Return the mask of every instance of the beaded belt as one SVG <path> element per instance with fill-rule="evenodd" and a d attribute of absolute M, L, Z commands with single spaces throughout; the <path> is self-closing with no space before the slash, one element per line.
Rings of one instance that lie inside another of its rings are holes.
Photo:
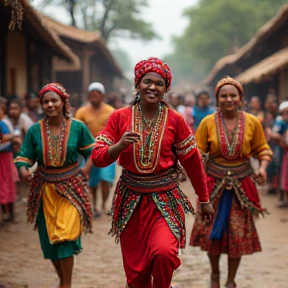
<path fill-rule="evenodd" d="M 163 192 L 177 188 L 178 184 L 179 176 L 174 167 L 164 172 L 158 174 L 142 175 L 134 174 L 127 170 L 123 169 L 122 176 L 122 183 L 130 190 L 134 192 L 143 193 L 159 193 Z"/>
<path fill-rule="evenodd" d="M 232 189 L 233 186 L 235 182 L 251 175 L 254 173 L 253 169 L 252 169 L 249 161 L 247 161 L 243 164 L 238 166 L 222 166 L 218 164 L 212 160 L 210 160 L 206 165 L 206 171 L 208 175 L 221 180 L 225 182 L 226 184 L 226 189 Z"/>
<path fill-rule="evenodd" d="M 222 166 L 218 164 L 212 160 L 210 160 L 206 165 L 206 170 L 207 174 L 213 177 L 221 179 L 224 177 L 235 177 L 239 179 L 242 179 L 253 174 L 253 170 L 251 167 L 250 162 L 245 162 L 245 163 L 238 166 Z"/>
<path fill-rule="evenodd" d="M 36 170 L 35 176 L 40 180 L 42 180 L 46 182 L 57 182 L 61 181 L 66 180 L 78 174 L 80 170 L 77 162 L 68 166 L 56 167 L 46 167 L 42 166 L 38 167 L 37 172 Z"/>

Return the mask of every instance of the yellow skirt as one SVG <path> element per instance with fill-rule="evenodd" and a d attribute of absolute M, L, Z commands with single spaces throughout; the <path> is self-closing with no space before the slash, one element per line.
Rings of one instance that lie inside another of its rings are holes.
<path fill-rule="evenodd" d="M 44 187 L 42 196 L 43 206 L 47 231 L 50 243 L 60 243 L 66 241 L 72 241 L 77 239 L 80 235 L 82 231 L 80 216 L 78 210 L 65 198 L 59 194 L 55 191 L 55 187 L 53 183 L 46 183 Z"/>

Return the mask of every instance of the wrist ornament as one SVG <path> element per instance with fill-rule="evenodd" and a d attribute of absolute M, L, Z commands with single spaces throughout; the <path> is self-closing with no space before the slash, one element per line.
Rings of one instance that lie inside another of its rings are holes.
<path fill-rule="evenodd" d="M 208 202 L 199 202 L 199 204 L 203 206 L 211 203 L 209 202 L 211 201 L 206 201 Z"/>

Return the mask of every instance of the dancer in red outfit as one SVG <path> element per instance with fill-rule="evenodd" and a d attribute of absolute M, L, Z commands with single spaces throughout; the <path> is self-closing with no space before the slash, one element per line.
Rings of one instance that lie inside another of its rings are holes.
<path fill-rule="evenodd" d="M 192 205 L 180 189 L 178 182 L 180 174 L 179 161 L 185 169 L 199 198 L 203 220 L 210 223 L 214 211 L 210 203 L 200 157 L 194 137 L 181 115 L 169 108 L 163 100 L 164 93 L 169 90 L 172 78 L 169 67 L 158 58 L 149 58 L 138 63 L 135 67 L 135 86 L 138 95 L 132 106 L 114 111 L 110 117 L 105 128 L 98 135 L 92 157 L 94 164 L 98 167 L 103 167 L 109 165 L 117 159 L 123 168 L 122 174 L 116 188 L 112 210 L 113 219 L 110 234 L 115 235 L 117 240 L 121 239 L 121 246 L 128 287 L 141 288 L 170 288 L 173 271 L 179 267 L 178 248 L 185 247 L 185 212 L 193 212 Z"/>

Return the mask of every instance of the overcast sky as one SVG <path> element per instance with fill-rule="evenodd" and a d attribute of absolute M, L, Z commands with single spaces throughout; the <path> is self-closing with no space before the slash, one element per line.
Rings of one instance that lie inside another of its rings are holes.
<path fill-rule="evenodd" d="M 162 57 L 166 54 L 172 52 L 171 39 L 171 35 L 181 35 L 188 23 L 186 19 L 182 17 L 182 13 L 185 8 L 190 7 L 196 4 L 199 0 L 148 0 L 149 8 L 143 9 L 141 18 L 148 22 L 152 23 L 153 27 L 158 35 L 160 35 L 162 39 L 145 42 L 139 40 L 117 39 L 110 44 L 110 47 L 118 47 L 126 51 L 132 62 L 133 68 L 137 61 L 148 58 L 149 56 Z M 69 24 L 70 19 L 68 13 L 62 8 L 57 7 L 57 11 L 55 11 L 55 7 L 46 7 L 43 12 L 49 16 L 49 15 L 57 20 L 66 24 Z M 40 0 L 34 0 L 33 4 L 37 5 Z"/>
<path fill-rule="evenodd" d="M 182 17 L 182 13 L 185 8 L 190 7 L 196 4 L 199 0 L 148 0 L 149 8 L 143 9 L 142 16 L 144 20 L 151 23 L 157 34 L 161 36 L 162 40 L 156 40 L 145 42 L 138 40 L 129 40 L 125 39 L 117 41 L 120 47 L 127 52 L 134 65 L 139 61 L 147 58 L 151 56 L 162 57 L 166 54 L 172 52 L 171 37 L 173 35 L 181 35 L 188 23 L 186 18 Z"/>

